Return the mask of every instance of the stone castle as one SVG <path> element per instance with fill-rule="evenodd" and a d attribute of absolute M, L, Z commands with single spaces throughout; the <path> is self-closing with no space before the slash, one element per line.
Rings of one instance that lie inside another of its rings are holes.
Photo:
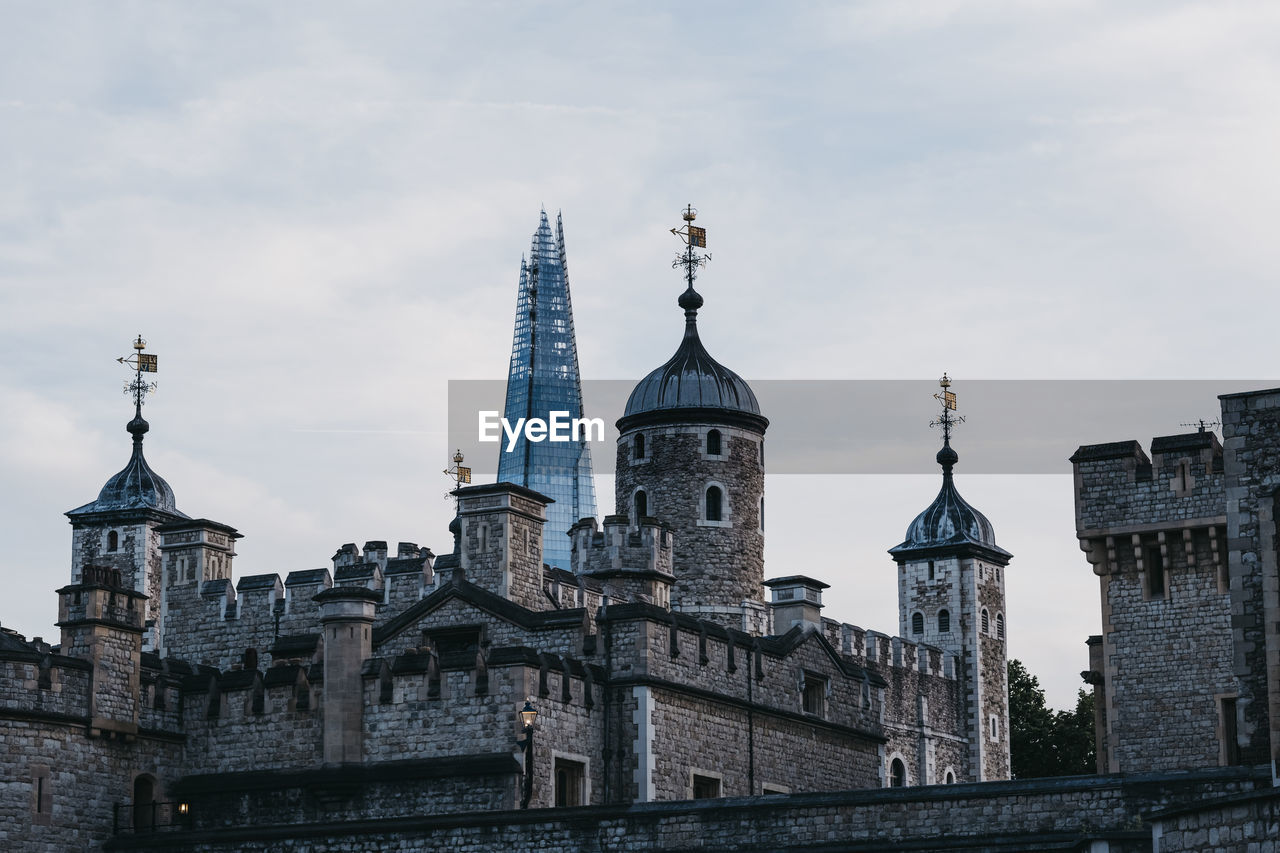
<path fill-rule="evenodd" d="M 59 589 L 58 644 L 0 631 L 0 846 L 14 850 L 309 850 L 948 849 L 1198 850 L 1198 830 L 1263 834 L 1277 807 L 1266 762 L 1275 760 L 1279 662 L 1273 494 L 1280 478 L 1279 391 L 1224 399 L 1225 449 L 1207 434 L 1156 441 L 1154 466 L 1134 444 L 1081 447 L 1075 461 L 1079 537 L 1103 583 L 1104 636 L 1091 640 L 1089 679 L 1099 694 L 1100 777 L 1010 781 L 1005 585 L 1010 554 L 997 546 L 991 523 L 958 494 L 949 439 L 938 454 L 942 489 L 890 553 L 899 574 L 898 637 L 822 617 L 822 581 L 800 574 L 764 579 L 765 417 L 747 383 L 707 354 L 696 324 L 703 301 L 690 282 L 679 300 L 686 326 L 676 354 L 637 385 L 619 422 L 615 514 L 572 526 L 570 570 L 543 564 L 546 496 L 507 482 L 458 488 L 451 550 L 438 556 L 413 542 L 344 544 L 326 568 L 233 578 L 238 532 L 227 524 L 188 516 L 142 454 L 149 425 L 135 409 L 132 458 L 92 502 L 69 512 L 73 541 L 69 583 Z"/>

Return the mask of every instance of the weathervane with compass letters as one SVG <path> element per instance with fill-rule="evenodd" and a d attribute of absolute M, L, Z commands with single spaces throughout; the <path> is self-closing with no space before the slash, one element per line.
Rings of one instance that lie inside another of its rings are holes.
<path fill-rule="evenodd" d="M 934 399 L 939 401 L 942 405 L 942 412 L 938 419 L 930 423 L 930 427 L 941 426 L 943 430 L 944 444 L 949 444 L 952 427 L 965 421 L 965 417 L 950 414 L 957 410 L 957 399 L 955 394 L 949 390 L 952 383 L 945 371 L 939 382 L 941 391 L 933 395 Z"/>
<path fill-rule="evenodd" d="M 117 361 L 130 367 L 135 373 L 134 378 L 124 384 L 124 393 L 133 395 L 136 408 L 139 414 L 146 394 L 154 392 L 158 386 L 156 382 L 144 381 L 142 377 L 143 373 L 158 373 L 158 358 L 156 354 L 144 352 L 147 343 L 139 334 L 133 343 L 134 355 L 126 357 L 119 357 Z"/>
<path fill-rule="evenodd" d="M 697 268 L 705 265 L 711 258 L 710 253 L 695 254 L 694 248 L 706 249 L 706 229 L 692 224 L 698 212 L 689 204 L 682 213 L 682 217 L 686 223 L 684 227 L 670 229 L 671 233 L 680 239 L 686 244 L 686 251 L 677 255 L 672 264 L 673 268 L 684 267 L 688 288 L 692 290 Z"/>

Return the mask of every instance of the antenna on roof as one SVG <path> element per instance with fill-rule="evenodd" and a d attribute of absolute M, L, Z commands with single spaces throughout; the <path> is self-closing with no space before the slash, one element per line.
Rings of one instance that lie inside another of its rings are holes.
<path fill-rule="evenodd" d="M 1197 422 L 1185 423 L 1181 423 L 1180 426 L 1187 427 L 1197 427 L 1199 433 L 1205 433 L 1215 427 L 1221 426 L 1220 420 L 1206 421 L 1200 418 Z"/>

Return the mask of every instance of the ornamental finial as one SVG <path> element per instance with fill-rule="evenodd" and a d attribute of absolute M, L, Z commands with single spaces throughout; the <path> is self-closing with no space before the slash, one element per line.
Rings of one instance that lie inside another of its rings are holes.
<path fill-rule="evenodd" d="M 149 429 L 147 422 L 142 418 L 141 409 L 146 394 L 154 392 L 158 386 L 156 382 L 142 380 L 142 373 L 158 373 L 158 358 L 156 354 L 145 352 L 146 342 L 139 334 L 132 345 L 135 352 L 132 356 L 118 358 L 117 362 L 128 366 L 134 371 L 134 378 L 124 383 L 124 393 L 133 396 L 135 404 L 135 417 L 127 426 L 128 431 L 134 435 L 135 442 L 140 442 L 143 436 Z"/>
<path fill-rule="evenodd" d="M 933 395 L 934 399 L 939 401 L 942 406 L 942 411 L 938 418 L 930 423 L 930 427 L 941 426 L 943 431 L 944 445 L 937 457 L 937 461 L 943 466 L 945 475 L 949 476 L 952 467 L 958 459 L 958 455 L 950 446 L 950 438 L 952 429 L 957 425 L 964 422 L 965 417 L 951 414 L 957 410 L 957 399 L 955 394 L 949 390 L 952 382 L 945 372 L 939 381 L 941 391 Z"/>
<path fill-rule="evenodd" d="M 687 287 L 680 300 L 680 305 L 688 312 L 695 312 L 702 303 L 702 299 L 693 288 L 697 269 L 707 263 L 711 258 L 710 253 L 695 253 L 695 248 L 706 248 L 706 229 L 692 224 L 697 217 L 697 211 L 690 203 L 681 214 L 685 223 L 683 227 L 670 229 L 671 233 L 683 241 L 686 247 L 685 251 L 677 255 L 672 264 L 673 268 L 684 267 Z M 689 305 L 692 301 L 696 301 L 697 305 Z"/>

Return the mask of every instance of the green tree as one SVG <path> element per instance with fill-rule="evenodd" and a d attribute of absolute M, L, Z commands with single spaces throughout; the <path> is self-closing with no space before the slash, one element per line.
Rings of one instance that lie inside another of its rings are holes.
<path fill-rule="evenodd" d="M 1093 696 L 1080 689 L 1075 710 L 1054 712 L 1047 706 L 1043 690 L 1035 676 L 1029 673 L 1021 662 L 1015 659 L 1008 663 L 1010 730 L 1010 745 L 1013 777 L 1030 778 L 1094 773 L 1094 737 Z"/>

